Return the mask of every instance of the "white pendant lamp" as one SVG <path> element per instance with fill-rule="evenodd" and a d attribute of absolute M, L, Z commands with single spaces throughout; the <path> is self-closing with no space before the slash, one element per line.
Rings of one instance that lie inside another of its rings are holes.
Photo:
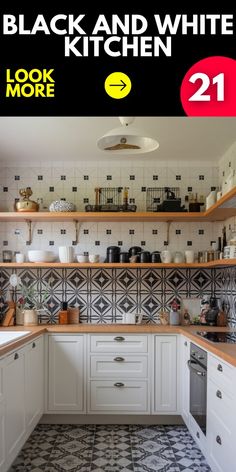
<path fill-rule="evenodd" d="M 159 146 L 157 140 L 150 136 L 144 131 L 134 127 L 132 124 L 134 120 L 134 117 L 119 117 L 120 123 L 121 121 L 121 126 L 111 130 L 101 137 L 97 142 L 98 147 L 102 150 L 108 152 L 112 152 L 114 155 L 119 154 L 138 154 L 147 153 L 156 150 Z"/>

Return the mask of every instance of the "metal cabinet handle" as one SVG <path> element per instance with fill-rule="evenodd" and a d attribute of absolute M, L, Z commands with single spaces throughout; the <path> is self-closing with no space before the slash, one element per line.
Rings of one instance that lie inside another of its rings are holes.
<path fill-rule="evenodd" d="M 187 346 L 187 341 L 186 342 L 185 340 L 184 345 Z"/>
<path fill-rule="evenodd" d="M 196 434 L 196 435 L 199 440 L 200 436 L 199 432 L 196 433 Z"/>
<path fill-rule="evenodd" d="M 221 438 L 218 434 L 216 437 L 216 441 L 220 446 L 222 443 Z"/>
<path fill-rule="evenodd" d="M 217 369 L 218 371 L 223 372 L 223 368 L 221 364 L 218 364 Z"/>
<path fill-rule="evenodd" d="M 116 341 L 121 342 L 125 340 L 125 338 L 121 336 L 117 336 L 113 339 Z"/>
<path fill-rule="evenodd" d="M 118 362 L 122 362 L 126 360 L 122 357 L 116 357 L 115 356 L 114 361 Z"/>
<path fill-rule="evenodd" d="M 34 341 L 32 344 L 32 348 L 35 348 L 36 347 L 36 343 Z"/>
<path fill-rule="evenodd" d="M 117 382 L 113 385 L 116 387 L 120 387 L 118 388 L 123 387 L 125 386 L 125 384 L 121 382 Z"/>
<path fill-rule="evenodd" d="M 19 354 L 17 353 L 15 353 L 14 356 L 14 360 L 17 360 L 19 358 Z"/>
<path fill-rule="evenodd" d="M 216 396 L 220 399 L 222 399 L 222 394 L 220 390 L 217 390 L 216 392 Z"/>

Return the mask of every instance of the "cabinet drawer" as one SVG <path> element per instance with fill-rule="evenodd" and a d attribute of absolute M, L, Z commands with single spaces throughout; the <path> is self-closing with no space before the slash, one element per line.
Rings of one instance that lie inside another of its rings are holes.
<path fill-rule="evenodd" d="M 100 356 L 91 356 L 90 361 L 90 373 L 91 377 L 105 377 L 114 378 L 118 377 L 133 378 L 143 378 L 147 377 L 148 373 L 148 360 L 146 356 L 114 355 L 104 356 L 98 355 Z"/>
<path fill-rule="evenodd" d="M 208 406 L 209 410 L 214 412 L 215 416 L 222 421 L 223 424 L 227 425 L 225 427 L 235 431 L 236 430 L 235 419 L 235 402 L 232 398 L 228 396 L 225 390 L 221 390 L 215 383 L 210 380 L 208 382 Z"/>
<path fill-rule="evenodd" d="M 208 355 L 208 378 L 212 380 L 216 383 L 219 388 L 225 391 L 229 394 L 234 396 L 236 387 L 236 369 L 223 362 L 219 359 L 211 355 Z"/>
<path fill-rule="evenodd" d="M 103 411 L 114 413 L 117 412 L 147 412 L 148 406 L 148 386 L 146 381 L 134 381 L 120 380 L 118 381 L 91 381 L 90 386 L 90 412 Z"/>
<path fill-rule="evenodd" d="M 234 436 L 216 416 L 212 410 L 209 413 L 209 418 L 207 428 L 207 441 L 208 445 L 209 457 L 210 464 L 214 471 L 221 472 L 232 472 L 235 468 L 235 453 L 233 449 L 234 447 Z"/>
<path fill-rule="evenodd" d="M 90 339 L 91 345 L 91 352 L 101 353 L 102 354 L 107 353 L 111 353 L 111 352 L 115 354 L 119 352 L 126 353 L 131 353 L 135 352 L 140 353 L 147 353 L 148 341 L 147 336 L 143 335 L 137 335 L 115 334 L 112 335 L 91 335 Z"/>

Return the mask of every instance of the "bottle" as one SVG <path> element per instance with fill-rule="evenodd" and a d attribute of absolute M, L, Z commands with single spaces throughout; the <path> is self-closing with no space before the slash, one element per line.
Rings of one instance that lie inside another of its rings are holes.
<path fill-rule="evenodd" d="M 69 305 L 68 310 L 68 324 L 78 324 L 79 322 L 79 307 L 70 307 Z"/>
<path fill-rule="evenodd" d="M 68 306 L 67 302 L 62 302 L 61 305 L 61 309 L 58 314 L 59 324 L 68 324 L 68 313 L 67 306 Z"/>
<path fill-rule="evenodd" d="M 169 316 L 169 324 L 172 325 L 179 325 L 180 323 L 180 318 L 178 308 L 179 310 L 179 305 L 177 301 L 178 300 L 174 300 L 171 305 L 171 310 Z"/>
<path fill-rule="evenodd" d="M 217 326 L 222 327 L 228 326 L 227 325 L 227 317 L 226 313 L 222 310 L 220 310 L 217 315 L 217 319 L 216 322 Z"/>
<path fill-rule="evenodd" d="M 222 236 L 223 234 L 222 239 L 222 250 L 224 253 L 224 249 L 227 245 L 226 232 L 226 226 L 224 226 L 222 230 Z"/>

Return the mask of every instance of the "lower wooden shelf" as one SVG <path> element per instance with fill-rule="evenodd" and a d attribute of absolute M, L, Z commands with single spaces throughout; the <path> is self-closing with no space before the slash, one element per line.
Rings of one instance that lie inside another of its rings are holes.
<path fill-rule="evenodd" d="M 48 262 L 42 263 L 34 263 L 30 262 L 18 263 L 14 262 L 10 263 L 0 263 L 0 269 L 3 268 L 53 268 L 90 268 L 94 269 L 99 268 L 149 268 L 157 269 L 164 268 L 204 268 L 223 267 L 236 266 L 236 259 L 224 259 L 222 260 L 217 260 L 209 262 L 199 263 L 103 263 L 105 262 L 97 263 L 80 263 L 76 262 L 72 263 Z"/>

